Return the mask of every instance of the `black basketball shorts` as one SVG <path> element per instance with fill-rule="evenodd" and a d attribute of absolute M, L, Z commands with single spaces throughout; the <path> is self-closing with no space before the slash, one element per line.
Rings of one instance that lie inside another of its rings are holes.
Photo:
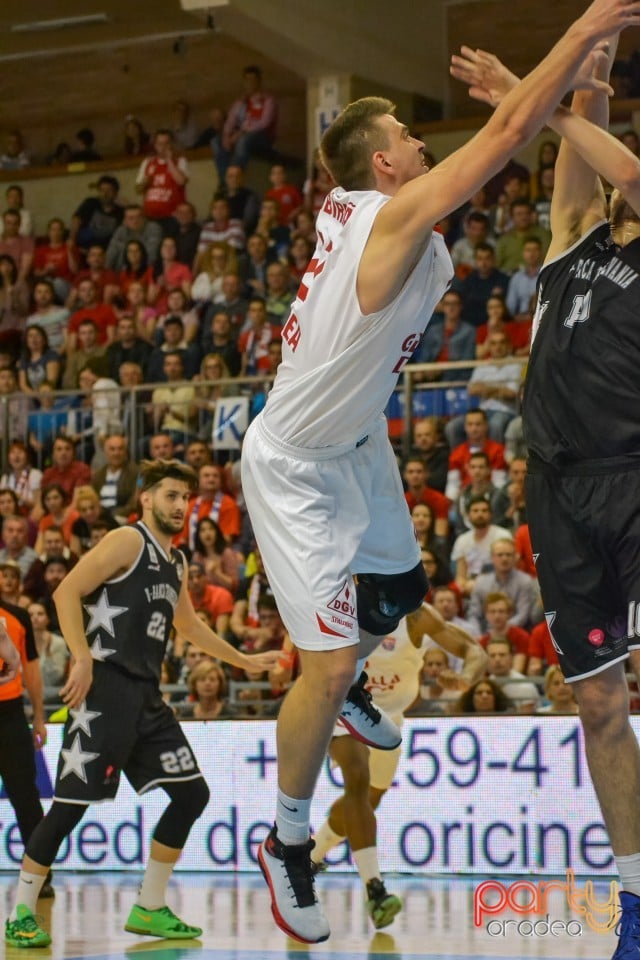
<path fill-rule="evenodd" d="M 528 522 L 547 623 L 566 679 L 577 680 L 597 673 L 627 658 L 629 651 L 640 647 L 640 465 L 630 464 L 629 458 L 620 458 L 616 465 L 607 461 L 584 463 L 558 473 L 540 472 L 536 465 L 528 474 L 526 484 Z"/>
<path fill-rule="evenodd" d="M 93 684 L 81 708 L 69 711 L 57 769 L 55 800 L 86 804 L 115 798 L 122 772 L 139 794 L 167 782 L 192 780 L 202 776 L 195 757 L 179 723 L 171 710 L 163 701 L 156 682 L 133 679 L 103 663 L 95 663 Z"/>

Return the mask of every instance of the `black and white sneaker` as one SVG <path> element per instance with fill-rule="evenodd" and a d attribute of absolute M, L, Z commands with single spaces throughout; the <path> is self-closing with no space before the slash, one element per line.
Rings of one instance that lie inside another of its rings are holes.
<path fill-rule="evenodd" d="M 382 750 L 393 750 L 401 744 L 402 739 L 400 730 L 394 722 L 381 710 L 373 704 L 371 693 L 365 688 L 368 678 L 366 673 L 362 672 L 357 682 L 351 686 L 337 720 L 343 726 L 347 729 L 352 736 L 370 746 Z"/>
<path fill-rule="evenodd" d="M 258 851 L 258 859 L 260 867 L 270 889 L 272 904 L 271 908 L 274 919 L 279 928 L 289 936 L 303 943 L 317 943 L 327 940 L 330 935 L 329 925 L 315 894 L 314 877 L 310 856 L 314 843 L 312 839 L 301 845 L 285 845 L 278 839 L 275 825 Z"/>

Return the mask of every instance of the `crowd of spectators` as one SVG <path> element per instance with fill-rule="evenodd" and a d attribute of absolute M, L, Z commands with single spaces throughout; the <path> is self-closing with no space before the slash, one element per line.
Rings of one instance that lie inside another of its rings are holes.
<path fill-rule="evenodd" d="M 127 118 L 128 150 L 142 157 L 136 183 L 141 202 L 120 204 L 118 179 L 106 173 L 99 178 L 95 193 L 50 221 L 45 237 L 33 237 L 33 214 L 20 186 L 8 186 L 0 245 L 0 419 L 7 462 L 0 484 L 0 596 L 30 610 L 47 685 L 53 692 L 69 666 L 51 593 L 75 562 L 115 526 L 136 519 L 137 462 L 144 457 L 181 457 L 198 472 L 199 486 L 190 503 L 179 545 L 189 558 L 188 585 L 195 608 L 215 629 L 245 650 L 282 649 L 285 632 L 251 534 L 237 468 L 211 440 L 217 402 L 244 389 L 234 378 L 257 377 L 261 385 L 251 389 L 251 414 L 265 402 L 265 384 L 278 368 L 289 307 L 314 249 L 316 216 L 331 185 L 319 164 L 304 185 L 292 182 L 283 163 L 272 163 L 269 188 L 262 197 L 244 184 L 245 166 L 253 153 L 269 153 L 278 107 L 262 90 L 259 70 L 246 69 L 244 97 L 207 131 L 221 178 L 203 219 L 189 200 L 189 167 L 183 150 L 198 140 L 185 103 L 176 109 L 175 124 L 148 137 L 133 118 Z M 488 650 L 488 678 L 461 694 L 455 664 L 442 650 L 426 656 L 421 691 L 423 709 L 469 712 L 574 712 L 543 613 L 528 533 L 525 494 L 526 454 L 519 411 L 523 358 L 529 347 L 537 278 L 549 241 L 548 220 L 556 147 L 551 141 L 541 145 L 538 167 L 531 172 L 513 161 L 441 227 L 453 256 L 455 276 L 411 361 L 434 363 L 433 371 L 416 375 L 417 389 L 444 377 L 437 364 L 455 360 L 470 363 L 455 370 L 455 379 L 467 387 L 465 412 L 414 420 L 411 454 L 399 464 L 431 588 L 427 597 L 445 619 L 466 629 Z M 289 652 L 270 676 L 251 677 L 226 672 L 175 636 L 165 664 L 166 696 L 181 717 L 271 716 L 297 669 Z M 12 134 L 6 148 L 19 166 L 23 143 Z M 95 150 L 91 138 L 84 135 L 85 150 Z M 255 126 L 263 113 L 268 127 Z"/>

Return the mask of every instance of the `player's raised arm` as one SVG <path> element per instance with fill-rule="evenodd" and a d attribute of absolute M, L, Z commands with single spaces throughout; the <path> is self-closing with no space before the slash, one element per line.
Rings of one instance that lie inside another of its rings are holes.
<path fill-rule="evenodd" d="M 405 128 L 392 117 L 382 118 L 388 143 L 373 153 L 373 168 L 378 189 L 394 195 L 378 215 L 362 258 L 358 278 L 358 292 L 363 313 L 381 310 L 397 295 L 423 247 L 430 231 L 441 218 L 456 208 L 501 168 L 509 157 L 531 139 L 548 120 L 555 106 L 570 87 L 577 70 L 596 42 L 618 32 L 627 26 L 640 24 L 640 3 L 627 0 L 595 0 L 584 14 L 576 21 L 540 64 L 507 94 L 485 126 L 465 145 L 439 164 L 425 176 L 416 176 L 415 168 L 421 161 L 423 145 L 409 136 Z"/>

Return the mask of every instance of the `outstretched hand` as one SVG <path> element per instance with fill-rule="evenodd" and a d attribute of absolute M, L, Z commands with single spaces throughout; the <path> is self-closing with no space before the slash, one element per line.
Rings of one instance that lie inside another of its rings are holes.
<path fill-rule="evenodd" d="M 518 84 L 519 78 L 505 67 L 495 55 L 479 49 L 474 50 L 467 46 L 461 46 L 461 56 L 453 55 L 451 59 L 450 74 L 469 86 L 469 95 L 476 100 L 487 103 L 493 107 L 497 106 L 510 90 Z"/>

